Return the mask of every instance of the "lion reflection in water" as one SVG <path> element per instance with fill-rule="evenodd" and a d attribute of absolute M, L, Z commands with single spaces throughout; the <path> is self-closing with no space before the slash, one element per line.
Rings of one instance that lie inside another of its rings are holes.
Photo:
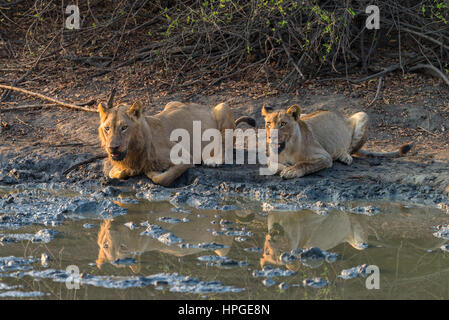
<path fill-rule="evenodd" d="M 286 264 L 280 260 L 281 254 L 285 252 L 289 253 L 293 250 L 299 248 L 306 248 L 317 247 L 323 250 L 329 250 L 342 243 L 347 243 L 356 249 L 361 250 L 366 246 L 367 236 L 367 227 L 361 217 L 354 215 L 341 212 L 337 213 L 331 213 L 327 215 L 318 215 L 312 212 L 305 211 L 301 212 L 273 212 L 268 215 L 268 232 L 265 237 L 263 255 L 260 261 L 262 269 L 265 264 L 284 265 L 289 269 L 297 271 L 300 266 L 298 261 Z"/>
<path fill-rule="evenodd" d="M 104 220 L 101 225 L 98 234 L 97 243 L 99 247 L 98 257 L 96 263 L 99 269 L 106 263 L 111 263 L 117 267 L 126 267 L 123 265 L 114 263 L 115 261 L 124 259 L 133 258 L 137 263 L 129 266 L 134 273 L 140 272 L 141 265 L 140 260 L 141 255 L 145 252 L 156 251 L 178 257 L 182 257 L 206 251 L 205 249 L 195 248 L 180 248 L 177 244 L 167 245 L 157 240 L 144 235 L 139 234 L 146 229 L 143 226 L 136 230 L 131 230 L 126 226 L 121 223 L 116 223 L 112 220 Z M 233 239 L 232 237 L 220 236 L 214 236 L 212 233 L 204 230 L 213 228 L 210 222 L 211 220 L 206 218 L 202 218 L 188 223 L 181 223 L 169 225 L 163 224 L 163 227 L 168 231 L 183 239 L 185 243 L 197 244 L 200 243 L 210 243 L 214 242 L 226 245 L 227 248 L 215 250 L 215 253 L 220 256 L 225 256 L 229 252 Z"/>

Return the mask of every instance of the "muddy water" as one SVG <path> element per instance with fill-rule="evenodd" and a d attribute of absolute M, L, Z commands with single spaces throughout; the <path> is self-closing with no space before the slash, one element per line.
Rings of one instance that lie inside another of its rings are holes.
<path fill-rule="evenodd" d="M 168 202 L 154 202 L 126 198 L 119 206 L 127 209 L 128 213 L 110 218 L 91 214 L 87 205 L 85 213 L 78 211 L 74 216 L 61 211 L 68 216 L 60 223 L 44 225 L 38 222 L 12 229 L 5 223 L 0 231 L 0 298 L 22 297 L 32 299 L 301 299 L 449 299 L 449 254 L 442 249 L 448 240 L 435 237 L 436 226 L 449 224 L 449 216 L 436 208 L 413 206 L 397 203 L 346 203 L 338 209 L 331 209 L 325 214 L 310 210 L 288 211 L 273 211 L 280 207 L 272 206 L 272 211 L 264 211 L 262 203 L 235 199 L 226 199 L 229 210 L 225 211 L 196 209 L 188 206 L 175 207 Z M 366 283 L 375 284 L 373 274 L 366 273 L 366 266 L 376 266 L 379 271 L 379 289 L 368 289 Z M 0 214 L 8 214 L 8 205 L 4 204 Z M 7 199 L 10 190 L 2 189 L 3 199 Z M 78 269 L 81 275 L 66 270 Z M 42 254 L 47 254 L 49 258 L 42 261 Z"/>

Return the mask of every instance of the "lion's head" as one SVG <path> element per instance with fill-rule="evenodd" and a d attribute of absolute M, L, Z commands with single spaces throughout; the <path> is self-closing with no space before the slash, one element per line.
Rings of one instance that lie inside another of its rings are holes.
<path fill-rule="evenodd" d="M 139 142 L 143 141 L 141 126 L 141 121 L 143 106 L 140 101 L 136 101 L 132 106 L 123 105 L 113 108 L 107 108 L 101 103 L 99 104 L 98 109 L 100 117 L 100 125 L 98 129 L 99 135 L 102 145 L 106 150 L 108 154 L 113 161 L 122 161 L 133 148 L 137 148 Z"/>
<path fill-rule="evenodd" d="M 265 119 L 265 125 L 266 131 L 267 141 L 270 145 L 272 143 L 271 139 L 275 131 L 273 130 L 277 130 L 277 141 L 278 145 L 277 148 L 279 153 L 283 151 L 285 147 L 287 142 L 294 136 L 297 130 L 297 122 L 299 118 L 301 113 L 301 109 L 298 105 L 294 105 L 285 110 L 275 111 L 274 112 L 272 108 L 264 106 L 262 108 L 262 114 Z"/>
<path fill-rule="evenodd" d="M 294 271 L 298 271 L 301 264 L 297 261 L 286 262 L 282 260 L 282 253 L 291 251 L 290 247 L 291 245 L 288 240 L 284 237 L 276 233 L 276 231 L 270 231 L 266 236 L 263 250 L 263 254 L 260 260 L 260 265 L 262 269 L 268 264 L 275 265 L 283 265 L 288 269 Z"/>
<path fill-rule="evenodd" d="M 135 273 L 140 272 L 140 256 L 133 253 L 131 254 L 126 248 L 126 239 L 127 238 L 123 239 L 123 232 L 119 232 L 118 230 L 112 230 L 112 226 L 113 220 L 107 219 L 102 222 L 99 230 L 97 239 L 97 243 L 99 247 L 98 257 L 96 263 L 98 270 L 102 268 L 103 264 L 107 263 L 111 263 L 118 268 L 122 268 L 126 265 L 117 263 L 117 260 L 131 258 L 137 258 L 136 263 L 129 265 L 130 269 Z"/>

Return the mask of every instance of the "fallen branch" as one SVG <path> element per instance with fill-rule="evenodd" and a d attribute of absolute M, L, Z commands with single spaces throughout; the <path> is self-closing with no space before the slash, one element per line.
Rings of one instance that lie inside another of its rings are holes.
<path fill-rule="evenodd" d="M 101 154 L 103 155 L 98 155 L 88 159 L 75 164 L 70 167 L 63 172 L 63 174 L 64 176 L 75 169 L 83 165 L 91 163 L 98 160 L 106 158 L 108 156 L 105 154 Z"/>
<path fill-rule="evenodd" d="M 7 90 L 11 90 L 23 93 L 27 95 L 38 97 L 38 98 L 52 102 L 60 106 L 66 107 L 72 109 L 83 111 L 92 112 L 97 112 L 97 110 L 92 109 L 84 107 L 69 103 L 63 102 L 47 96 L 43 95 L 39 93 L 32 92 L 25 89 L 19 88 L 17 87 L 0 84 L 0 88 L 3 89 Z"/>
<path fill-rule="evenodd" d="M 417 65 L 412 67 L 407 70 L 410 72 L 419 69 L 428 69 L 435 73 L 441 79 L 449 86 L 449 80 L 445 74 L 437 68 L 434 66 L 430 64 L 417 64 Z"/>
<path fill-rule="evenodd" d="M 0 113 L 4 112 L 15 111 L 19 111 L 33 109 L 38 109 L 42 108 L 49 107 L 57 106 L 57 104 L 30 104 L 32 105 L 27 105 L 14 107 L 6 108 L 0 108 Z"/>
<path fill-rule="evenodd" d="M 395 64 L 379 72 L 363 78 L 355 80 L 348 79 L 349 82 L 354 84 L 358 84 L 363 82 L 374 78 L 381 77 L 400 68 L 401 66 L 399 63 L 397 64 Z"/>

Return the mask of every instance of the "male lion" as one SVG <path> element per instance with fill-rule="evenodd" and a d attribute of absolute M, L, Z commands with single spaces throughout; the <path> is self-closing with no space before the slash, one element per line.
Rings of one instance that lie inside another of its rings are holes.
<path fill-rule="evenodd" d="M 185 129 L 189 132 L 192 143 L 193 135 L 193 121 L 201 121 L 202 131 L 212 128 L 217 129 L 222 132 L 226 129 L 234 129 L 239 122 L 246 122 L 255 127 L 255 121 L 248 117 L 242 117 L 234 121 L 233 112 L 227 104 L 221 103 L 212 109 L 206 106 L 191 103 L 171 102 L 166 105 L 163 111 L 153 116 L 142 116 L 143 106 L 140 101 L 136 101 L 132 106 L 123 105 L 113 108 L 109 108 L 100 103 L 98 107 L 101 122 L 98 131 L 101 142 L 108 154 L 106 166 L 111 166 L 109 173 L 110 178 L 124 179 L 134 175 L 144 174 L 157 184 L 168 186 L 193 164 L 173 164 L 170 159 L 170 152 L 174 142 L 170 141 L 170 135 L 173 130 L 180 128 Z M 212 159 L 202 159 L 204 163 L 214 164 Z"/>
<path fill-rule="evenodd" d="M 370 157 L 399 157 L 411 150 L 412 144 L 403 145 L 398 151 L 381 153 L 360 150 L 366 141 L 368 132 L 368 115 L 363 112 L 359 112 L 347 118 L 335 112 L 329 111 L 317 111 L 302 117 L 300 106 L 294 105 L 286 110 L 276 111 L 264 106 L 262 112 L 265 122 L 269 154 L 277 153 L 278 158 L 277 171 L 283 179 L 289 179 L 310 174 L 332 166 L 334 159 L 349 165 L 353 162 L 352 153 Z M 278 142 L 277 146 L 270 142 L 273 129 L 277 129 Z M 273 159 L 270 155 L 269 161 Z"/>

